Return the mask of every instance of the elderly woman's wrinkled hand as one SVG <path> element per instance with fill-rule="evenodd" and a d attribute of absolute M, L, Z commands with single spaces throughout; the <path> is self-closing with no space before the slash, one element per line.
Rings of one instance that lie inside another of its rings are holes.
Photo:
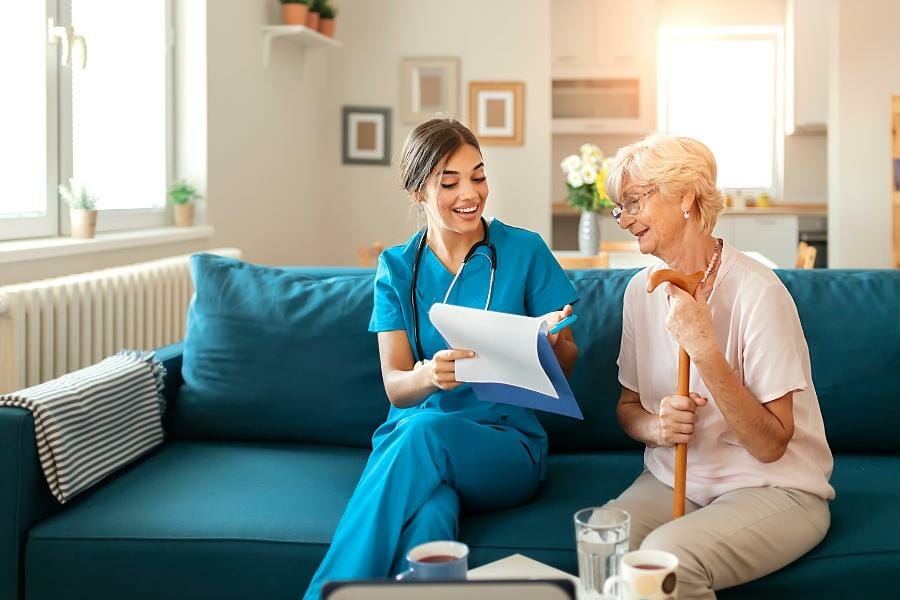
<path fill-rule="evenodd" d="M 667 396 L 662 399 L 660 406 L 657 441 L 657 445 L 663 447 L 670 447 L 676 444 L 685 444 L 689 443 L 694 432 L 695 425 L 698 420 L 697 409 L 708 404 L 708 400 L 696 393 L 691 393 L 690 397 L 675 395 Z"/>
<path fill-rule="evenodd" d="M 666 320 L 666 326 L 675 339 L 687 352 L 690 357 L 694 360 L 710 352 L 718 350 L 713 326 L 710 306 L 705 302 L 697 300 L 685 291 L 671 284 L 666 284 L 665 290 L 669 297 L 669 310 Z"/>

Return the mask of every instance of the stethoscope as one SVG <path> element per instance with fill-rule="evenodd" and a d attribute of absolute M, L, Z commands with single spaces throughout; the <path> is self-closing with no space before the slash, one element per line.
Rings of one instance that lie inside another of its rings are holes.
<path fill-rule="evenodd" d="M 453 288 L 461 275 L 468 261 L 475 256 L 483 256 L 490 262 L 490 281 L 484 310 L 488 310 L 491 304 L 497 261 L 497 253 L 495 245 L 490 242 L 488 224 L 482 216 L 481 221 L 484 232 L 482 240 L 474 244 L 465 256 L 448 288 L 442 302 L 447 303 Z M 422 230 L 416 253 L 412 271 L 411 296 L 414 338 L 418 360 L 424 360 L 425 356 L 420 340 L 418 306 L 416 295 L 419 265 L 426 245 L 427 233 L 427 228 Z M 475 253 L 481 247 L 487 247 L 491 255 Z"/>

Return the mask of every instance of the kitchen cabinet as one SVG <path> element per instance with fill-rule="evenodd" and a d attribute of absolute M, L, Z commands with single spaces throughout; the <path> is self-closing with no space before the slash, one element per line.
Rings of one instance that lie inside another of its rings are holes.
<path fill-rule="evenodd" d="M 594 63 L 599 64 L 643 64 L 655 62 L 657 32 L 655 0 L 596 0 L 594 4 Z"/>
<path fill-rule="evenodd" d="M 594 64 L 594 0 L 552 0 L 551 9 L 551 41 L 552 63 L 553 67 L 562 66 L 585 66 Z"/>
<path fill-rule="evenodd" d="M 826 129 L 828 106 L 828 74 L 831 33 L 830 23 L 833 0 L 788 0 L 785 31 L 786 43 L 786 102 L 785 129 L 787 134 L 804 133 L 824 133 Z"/>
<path fill-rule="evenodd" d="M 651 64 L 655 63 L 656 43 L 656 0 L 551 0 L 551 45 L 553 75 L 569 76 L 568 67 L 576 67 L 612 65 Z M 597 73 L 603 73 L 601 68 Z"/>
<path fill-rule="evenodd" d="M 795 214 L 751 215 L 745 214 L 724 214 L 719 217 L 714 233 L 728 241 L 739 250 L 758 252 L 777 264 L 779 268 L 793 268 L 795 260 L 799 236 L 799 217 Z"/>

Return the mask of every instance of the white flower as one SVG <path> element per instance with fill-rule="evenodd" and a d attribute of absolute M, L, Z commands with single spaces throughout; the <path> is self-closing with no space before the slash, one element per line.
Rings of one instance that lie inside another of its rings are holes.
<path fill-rule="evenodd" d="M 573 170 L 568 172 L 567 181 L 569 185 L 575 188 L 581 187 L 584 183 L 581 173 L 577 170 Z"/>
<path fill-rule="evenodd" d="M 581 168 L 579 172 L 581 177 L 585 183 L 590 184 L 594 183 L 597 177 L 597 171 L 593 166 L 587 165 Z"/>
<path fill-rule="evenodd" d="M 589 158 L 597 162 L 601 161 L 603 159 L 603 155 L 598 146 L 593 144 L 587 143 L 580 146 L 580 153 L 583 159 Z"/>
<path fill-rule="evenodd" d="M 577 155 L 573 154 L 566 157 L 560 164 L 562 170 L 567 174 L 580 168 L 581 166 L 581 158 Z"/>

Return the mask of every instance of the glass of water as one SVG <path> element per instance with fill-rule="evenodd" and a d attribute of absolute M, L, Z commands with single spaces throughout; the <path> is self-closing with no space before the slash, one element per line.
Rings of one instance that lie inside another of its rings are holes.
<path fill-rule="evenodd" d="M 586 599 L 603 598 L 602 592 L 604 583 L 607 578 L 618 574 L 620 558 L 628 551 L 630 516 L 626 511 L 613 508 L 595 507 L 580 510 L 574 515 L 581 593 L 580 597 Z"/>

